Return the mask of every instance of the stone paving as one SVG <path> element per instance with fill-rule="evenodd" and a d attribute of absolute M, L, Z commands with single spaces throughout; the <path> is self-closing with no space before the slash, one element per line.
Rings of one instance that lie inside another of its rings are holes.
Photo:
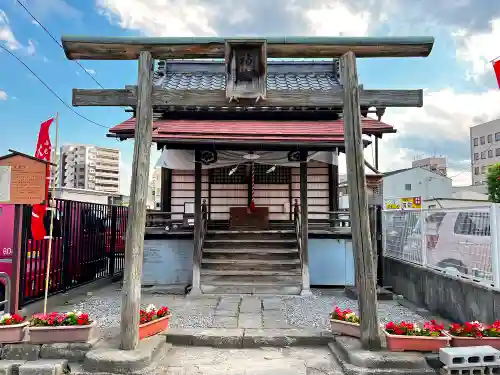
<path fill-rule="evenodd" d="M 313 290 L 314 296 L 305 298 L 297 296 L 263 297 L 245 296 L 214 296 L 186 297 L 182 295 L 143 293 L 142 298 L 142 304 L 167 305 L 171 311 L 170 328 L 265 328 L 274 329 L 297 328 L 313 328 L 325 330 L 329 330 L 329 314 L 336 305 L 358 311 L 357 301 L 351 300 L 345 297 L 342 291 L 318 290 Z M 115 284 L 94 292 L 90 295 L 72 299 L 56 309 L 63 311 L 76 309 L 87 312 L 97 323 L 101 328 L 119 327 L 121 296 L 119 285 Z M 379 301 L 379 317 L 381 322 L 406 320 L 422 322 L 424 318 L 397 303 L 397 301 Z"/>
<path fill-rule="evenodd" d="M 233 349 L 222 349 L 202 347 L 174 347 L 170 352 L 166 361 L 167 365 L 164 369 L 156 369 L 155 374 L 176 375 L 245 375 L 249 374 L 256 375 L 342 375 L 342 371 L 327 348 L 302 348 L 298 347 L 288 348 Z"/>

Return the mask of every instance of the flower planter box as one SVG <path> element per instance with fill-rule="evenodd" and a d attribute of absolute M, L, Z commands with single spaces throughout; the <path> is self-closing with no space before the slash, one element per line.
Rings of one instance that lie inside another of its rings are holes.
<path fill-rule="evenodd" d="M 341 320 L 331 319 L 330 321 L 331 325 L 331 329 L 334 334 L 350 336 L 358 338 L 360 337 L 360 325 L 356 323 L 347 322 Z"/>
<path fill-rule="evenodd" d="M 139 338 L 142 339 L 152 336 L 167 330 L 169 322 L 170 315 L 154 320 L 150 322 L 139 325 Z"/>
<path fill-rule="evenodd" d="M 36 344 L 55 343 L 89 342 L 92 338 L 96 324 L 94 322 L 88 325 L 76 326 L 55 326 L 57 327 L 45 326 L 29 327 L 29 341 Z"/>
<path fill-rule="evenodd" d="M 490 346 L 500 351 L 500 337 L 482 337 L 484 338 L 467 337 L 451 336 L 450 334 L 451 338 L 451 347 L 458 347 L 481 346 Z"/>
<path fill-rule="evenodd" d="M 395 352 L 409 351 L 430 352 L 439 352 L 440 349 L 448 346 L 451 337 L 447 335 L 438 337 L 420 336 L 393 335 L 384 330 L 384 334 L 386 335 L 386 341 L 388 350 Z"/>
<path fill-rule="evenodd" d="M 12 343 L 21 342 L 25 340 L 26 331 L 27 325 L 28 327 L 29 322 L 24 322 L 20 324 L 10 325 L 0 325 L 0 343 Z"/>

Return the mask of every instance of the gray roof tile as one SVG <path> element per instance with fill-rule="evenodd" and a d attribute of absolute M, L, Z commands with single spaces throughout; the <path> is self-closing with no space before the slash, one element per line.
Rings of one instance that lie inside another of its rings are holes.
<path fill-rule="evenodd" d="M 267 89 L 272 90 L 326 90 L 340 87 L 338 79 L 338 67 L 336 63 L 328 62 L 281 61 L 268 63 Z M 155 84 L 169 90 L 225 90 L 224 62 L 202 62 L 185 61 L 183 62 L 170 62 L 159 67 L 155 75 Z"/>

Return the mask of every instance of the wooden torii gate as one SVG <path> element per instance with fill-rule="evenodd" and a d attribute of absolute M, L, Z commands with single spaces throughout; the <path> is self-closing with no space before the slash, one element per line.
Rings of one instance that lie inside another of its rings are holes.
<path fill-rule="evenodd" d="M 382 107 L 419 107 L 423 105 L 422 90 L 364 90 L 359 87 L 355 57 L 367 58 L 390 57 L 428 57 L 435 41 L 433 37 L 373 38 L 353 38 L 309 37 L 299 38 L 278 37 L 257 39 L 266 40 L 267 58 L 339 58 L 343 90 L 324 92 L 318 95 L 305 92 L 293 97 L 282 98 L 279 92 L 268 91 L 266 99 L 255 105 L 271 105 L 278 106 L 280 102 L 299 106 L 305 101 L 319 105 L 343 105 L 349 200 L 352 223 L 352 236 L 361 325 L 361 341 L 366 349 L 379 349 L 380 345 L 375 268 L 369 226 L 363 151 L 360 106 L 367 102 Z M 139 342 L 138 334 L 143 253 L 150 154 L 152 138 L 153 106 L 174 105 L 178 99 L 170 93 L 153 87 L 153 59 L 224 58 L 227 38 L 151 38 L 63 37 L 62 41 L 67 59 L 110 60 L 138 60 L 138 86 L 117 90 L 73 90 L 73 105 L 88 106 L 136 106 L 136 122 L 129 214 L 126 236 L 125 263 L 121 313 L 121 350 L 134 350 Z M 214 96 L 200 98 L 197 93 L 185 92 L 179 95 L 185 104 L 187 97 L 192 106 L 223 102 L 228 104 L 226 98 Z"/>

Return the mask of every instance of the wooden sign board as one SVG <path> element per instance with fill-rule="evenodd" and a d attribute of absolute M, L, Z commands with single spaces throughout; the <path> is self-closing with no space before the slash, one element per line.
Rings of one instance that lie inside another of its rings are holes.
<path fill-rule="evenodd" d="M 7 204 L 40 204 L 45 200 L 46 194 L 46 163 L 36 159 L 17 154 L 12 155 L 0 159 L 0 203 Z"/>

